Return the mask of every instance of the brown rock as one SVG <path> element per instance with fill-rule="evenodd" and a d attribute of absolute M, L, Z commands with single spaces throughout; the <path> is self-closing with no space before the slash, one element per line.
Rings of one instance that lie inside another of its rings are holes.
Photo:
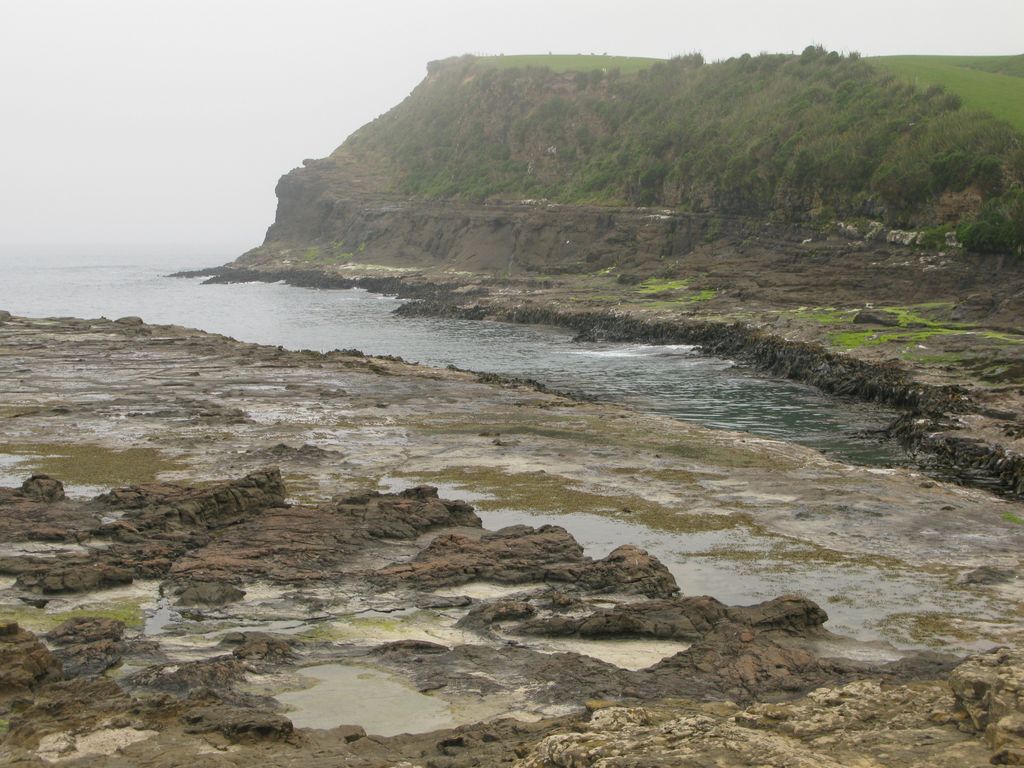
<path fill-rule="evenodd" d="M 19 587 L 48 594 L 91 592 L 96 590 L 131 584 L 133 580 L 133 573 L 129 569 L 110 565 L 100 562 L 87 563 L 63 566 L 45 564 L 41 567 L 19 574 L 16 582 Z"/>
<path fill-rule="evenodd" d="M 218 582 L 204 582 L 196 581 L 188 584 L 179 594 L 176 603 L 181 606 L 195 606 L 199 605 L 218 606 L 238 601 L 245 597 L 246 592 L 229 584 Z"/>
<path fill-rule="evenodd" d="M 379 570 L 370 576 L 373 582 L 386 588 L 404 587 L 424 590 L 463 584 L 476 580 L 515 584 L 537 581 L 573 584 L 592 592 L 614 592 L 666 596 L 679 591 L 672 576 L 658 560 L 644 551 L 628 545 L 618 548 L 603 560 L 596 561 L 584 556 L 582 546 L 562 527 L 546 525 L 539 528 L 512 526 L 477 538 L 456 534 L 443 535 L 436 538 L 410 562 L 398 564 Z"/>
<path fill-rule="evenodd" d="M 583 572 L 579 582 L 594 592 L 613 592 L 625 594 L 640 594 L 650 597 L 668 597 L 677 593 L 679 589 L 674 578 L 665 566 L 655 557 L 640 548 L 627 544 L 616 548 L 605 558 L 594 563 Z"/>
<path fill-rule="evenodd" d="M 498 622 L 528 618 L 536 614 L 536 609 L 526 601 L 500 600 L 474 606 L 456 625 L 462 628 L 484 628 Z"/>
<path fill-rule="evenodd" d="M 106 618 L 90 617 L 74 617 L 59 625 L 46 636 L 49 641 L 58 647 L 56 654 L 63 666 L 66 677 L 76 677 L 84 675 L 96 675 L 118 664 L 126 651 L 126 645 L 123 641 L 125 626 L 123 622 Z"/>
<path fill-rule="evenodd" d="M 132 523 L 137 529 L 179 527 L 214 529 L 235 524 L 264 509 L 284 506 L 285 491 L 279 469 L 271 468 L 242 477 L 202 488 L 193 488 L 169 484 L 157 484 L 117 489 L 97 497 L 98 502 L 111 507 L 128 510 L 124 519 Z"/>
<path fill-rule="evenodd" d="M 0 697 L 24 694 L 33 690 L 41 684 L 62 679 L 63 674 L 60 663 L 54 655 L 40 642 L 34 634 L 19 627 L 16 623 L 11 622 L 0 626 Z"/>
<path fill-rule="evenodd" d="M 992 761 L 997 764 L 1024 764 L 1012 762 L 1024 753 L 1024 652 L 1000 647 L 988 653 L 972 657 L 959 666 L 950 674 L 949 683 L 955 697 L 957 710 L 967 713 L 969 727 L 982 735 L 989 748 L 998 752 Z"/>
<path fill-rule="evenodd" d="M 820 629 L 828 619 L 827 613 L 815 603 L 799 596 L 786 595 L 752 606 L 728 608 L 728 615 L 731 620 L 754 628 L 760 631 L 776 630 L 803 636 Z"/>
<path fill-rule="evenodd" d="M 472 507 L 464 502 L 438 499 L 437 488 L 431 486 L 418 486 L 393 494 L 382 494 L 374 492 L 353 496 L 340 496 L 333 499 L 330 506 L 335 513 L 345 517 L 349 524 L 363 530 L 369 537 L 391 539 L 412 539 L 429 530 L 444 527 L 465 527 L 480 528 L 482 524 Z"/>
<path fill-rule="evenodd" d="M 295 656 L 291 646 L 287 639 L 264 632 L 233 632 L 225 635 L 219 645 L 223 647 L 230 647 L 232 655 L 238 659 L 255 659 L 279 661 L 286 660 Z"/>
<path fill-rule="evenodd" d="M 59 501 L 65 498 L 64 488 L 62 482 L 44 474 L 34 474 L 21 485 L 21 494 L 26 497 L 37 501 L 54 502 Z"/>
<path fill-rule="evenodd" d="M 582 637 L 646 637 L 690 641 L 700 638 L 728 616 L 729 608 L 713 598 L 704 596 L 638 601 L 618 604 L 612 608 L 600 609 L 583 616 L 549 616 L 524 623 L 517 631 L 526 634 L 557 635 L 578 635 Z"/>
<path fill-rule="evenodd" d="M 226 705 L 212 705 L 193 708 L 182 715 L 181 720 L 184 724 L 186 733 L 202 733 L 219 732 L 233 742 L 256 741 L 268 740 L 273 741 L 286 740 L 292 733 L 294 724 L 287 718 L 276 714 L 250 709 L 237 708 Z"/>

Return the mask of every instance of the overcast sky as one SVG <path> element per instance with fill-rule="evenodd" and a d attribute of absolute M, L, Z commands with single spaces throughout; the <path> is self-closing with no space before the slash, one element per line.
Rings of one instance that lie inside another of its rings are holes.
<path fill-rule="evenodd" d="M 360 3 L 315 0 L 0 0 L 0 244 L 29 243 L 213 246 L 242 249 L 259 243 L 274 215 L 276 179 L 306 158 L 327 155 L 353 130 L 400 101 L 424 75 L 426 61 L 464 53 L 600 53 L 660 57 L 700 50 L 710 60 L 759 51 L 798 51 L 811 42 L 864 54 L 1012 54 L 1024 52 L 1024 1 L 1020 0 L 630 0 L 417 0 L 366 0 Z"/>

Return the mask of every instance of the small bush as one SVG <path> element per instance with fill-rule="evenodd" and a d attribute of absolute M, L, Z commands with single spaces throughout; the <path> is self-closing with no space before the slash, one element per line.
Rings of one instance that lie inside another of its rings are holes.
<path fill-rule="evenodd" d="M 1021 252 L 1024 247 L 1024 192 L 1017 191 L 1000 198 L 996 198 L 986 202 L 976 220 L 961 224 L 957 230 L 957 236 L 966 248 L 973 251 L 995 253 Z"/>

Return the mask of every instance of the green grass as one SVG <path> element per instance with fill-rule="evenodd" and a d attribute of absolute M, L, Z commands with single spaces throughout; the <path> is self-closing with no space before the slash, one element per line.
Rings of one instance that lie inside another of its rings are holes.
<path fill-rule="evenodd" d="M 857 310 L 844 310 L 831 307 L 802 307 L 791 311 L 791 314 L 799 319 L 811 321 L 823 325 L 838 325 L 847 323 L 851 321 Z"/>
<path fill-rule="evenodd" d="M 708 301 L 714 298 L 718 294 L 716 289 L 705 289 L 693 291 L 688 290 L 691 281 L 687 279 L 674 280 L 658 278 L 650 278 L 637 286 L 633 291 L 643 296 L 653 298 L 660 297 L 664 299 L 660 301 L 647 301 L 642 305 L 648 308 L 663 309 L 672 309 L 681 304 L 687 304 Z M 671 298 L 663 298 L 667 295 L 676 294 Z"/>
<path fill-rule="evenodd" d="M 800 55 L 762 54 L 706 64 L 697 54 L 665 60 L 593 56 L 534 56 L 462 57 L 429 63 L 427 79 L 393 110 L 359 129 L 332 155 L 340 170 L 361 162 L 395 192 L 414 197 L 471 201 L 547 199 L 558 203 L 651 206 L 747 215 L 776 211 L 782 199 L 830 200 L 830 215 L 844 218 L 862 210 L 866 202 L 881 206 L 889 222 L 912 227 L 960 222 L 934 220 L 933 202 L 938 195 L 974 187 L 993 200 L 1019 178 L 1020 131 L 1005 120 L 1024 108 L 1024 97 L 1014 107 L 1011 86 L 1024 88 L 1024 78 L 951 66 L 954 75 L 1002 85 L 977 103 L 937 88 L 915 87 L 880 64 L 811 46 Z M 960 106 L 979 104 L 1004 118 Z M 710 241 L 718 234 L 711 224 L 701 235 Z"/>
<path fill-rule="evenodd" d="M 140 628 L 144 623 L 144 617 L 139 602 L 129 600 L 104 603 L 91 603 L 65 611 L 51 613 L 44 610 L 23 605 L 0 605 L 0 622 L 16 622 L 22 627 L 35 632 L 48 632 L 68 619 L 80 617 L 89 617 L 106 618 L 122 621 L 127 627 Z"/>
<path fill-rule="evenodd" d="M 882 345 L 888 343 L 915 344 L 936 336 L 947 335 L 970 335 L 977 338 L 1009 345 L 1024 343 L 1024 338 L 997 331 L 983 330 L 972 324 L 956 322 L 944 319 L 954 307 L 950 302 L 933 302 L 906 306 L 887 306 L 877 308 L 893 317 L 898 327 L 891 329 L 850 329 L 834 331 L 829 337 L 832 344 L 845 350 Z M 826 324 L 840 324 L 852 320 L 853 312 L 838 313 L 834 310 L 810 309 L 802 308 L 793 312 L 796 316 L 814 320 Z M 961 361 L 963 356 L 956 352 L 949 355 L 925 354 L 916 358 L 920 362 L 948 363 Z"/>
<path fill-rule="evenodd" d="M 1024 518 L 1021 517 L 1011 512 L 1007 512 L 1003 514 L 1003 519 L 1004 521 L 1019 525 L 1024 525 Z"/>
<path fill-rule="evenodd" d="M 1024 132 L 1024 56 L 992 57 L 930 56 L 888 56 L 874 57 L 868 60 L 921 88 L 938 85 L 961 98 L 964 105 L 969 108 L 987 111 Z"/>
<path fill-rule="evenodd" d="M 1024 78 L 1024 54 L 1010 56 L 979 56 L 957 57 L 962 60 L 962 65 L 974 69 Z"/>
<path fill-rule="evenodd" d="M 927 330 L 913 331 L 880 332 L 875 330 L 853 331 L 838 332 L 831 335 L 830 340 L 834 346 L 847 350 L 865 347 L 879 346 L 888 343 L 911 344 L 921 343 L 935 336 L 960 333 L 961 331 L 945 328 L 932 328 Z"/>
<path fill-rule="evenodd" d="M 690 281 L 687 279 L 677 280 L 673 280 L 657 278 L 651 278 L 641 283 L 636 287 L 635 291 L 642 294 L 654 294 L 669 291 L 681 290 L 687 288 Z"/>
<path fill-rule="evenodd" d="M 531 67 L 543 67 L 555 72 L 588 72 L 596 70 L 612 71 L 617 69 L 624 75 L 634 74 L 662 60 L 656 58 L 574 54 L 574 55 L 552 54 L 547 55 L 518 55 L 479 57 L 477 61 L 488 66 L 500 69 L 507 69 Z"/>

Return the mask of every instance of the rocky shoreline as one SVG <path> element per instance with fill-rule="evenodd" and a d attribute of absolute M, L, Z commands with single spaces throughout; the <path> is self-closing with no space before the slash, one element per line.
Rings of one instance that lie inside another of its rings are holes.
<path fill-rule="evenodd" d="M 271 469 L 196 489 L 164 484 L 116 489 L 85 502 L 68 500 L 59 480 L 33 475 L 18 488 L 0 489 L 0 525 L 3 541 L 75 544 L 87 553 L 72 558 L 23 554 L 4 557 L 0 573 L 17 576 L 8 594 L 35 605 L 157 578 L 160 591 L 191 624 L 217 623 L 257 585 L 276 589 L 293 613 L 302 606 L 320 619 L 362 604 L 380 612 L 439 608 L 466 640 L 457 646 L 414 640 L 377 644 L 335 643 L 325 631 L 303 636 L 252 631 L 221 631 L 195 660 L 154 632 L 127 632 L 123 621 L 80 613 L 39 637 L 10 622 L 0 626 L 0 714 L 6 724 L 0 754 L 12 765 L 74 761 L 76 765 L 172 765 L 193 755 L 260 753 L 264 765 L 290 765 L 315 742 L 318 760 L 358 757 L 359 765 L 390 765 L 396 752 L 433 766 L 479 765 L 480 753 L 465 743 L 481 729 L 478 724 L 435 735 L 433 750 L 407 737 L 371 738 L 356 723 L 333 722 L 317 736 L 296 727 L 273 692 L 254 693 L 253 680 L 276 679 L 283 688 L 304 668 L 347 670 L 354 664 L 388 669 L 450 709 L 467 700 L 496 714 L 564 712 L 562 720 L 543 720 L 516 739 L 502 738 L 515 722 L 501 719 L 489 727 L 493 765 L 521 757 L 520 766 L 565 765 L 551 750 L 592 752 L 592 741 L 607 743 L 609 729 L 652 725 L 651 703 L 666 717 L 664 700 L 686 698 L 691 712 L 706 702 L 728 702 L 697 717 L 705 725 L 689 737 L 675 729 L 672 747 L 696 751 L 711 725 L 758 729 L 763 716 L 789 721 L 755 701 L 792 701 L 833 688 L 840 701 L 864 700 L 864 692 L 892 696 L 892 688 L 952 677 L 953 706 L 939 716 L 929 713 L 945 756 L 953 748 L 983 756 L 986 746 L 950 727 L 958 721 L 975 728 L 998 719 L 996 705 L 973 680 L 983 672 L 991 689 L 1020 671 L 1016 655 L 981 657 L 962 667 L 958 657 L 921 652 L 881 664 L 823 655 L 840 640 L 825 630 L 826 612 L 806 599 L 790 595 L 747 607 L 729 607 L 710 597 L 678 597 L 679 587 L 663 564 L 642 550 L 624 544 L 599 561 L 584 556 L 582 548 L 563 528 L 518 526 L 487 532 L 469 504 L 440 499 L 434 487 L 336 497 L 313 508 L 288 504 L 279 469 Z M 533 638 L 576 638 L 580 646 L 611 640 L 674 640 L 684 648 L 643 669 L 629 670 L 578 652 L 547 653 L 530 647 Z M 986 728 L 987 749 L 999 749 L 994 761 L 1022 755 L 1012 724 Z M 458 593 L 476 582 L 507 586 L 507 593 L 489 600 Z M 556 734 L 567 718 L 580 729 L 567 741 Z M 612 749 L 628 755 L 629 738 L 619 733 Z M 970 723 L 955 714 L 975 706 Z M 680 764 L 663 752 L 656 764 Z M 131 670 L 111 678 L 110 669 Z"/>
<path fill-rule="evenodd" d="M 574 311 L 529 303 L 513 303 L 490 300 L 488 288 L 398 276 L 343 276 L 316 270 L 260 269 L 229 266 L 175 275 L 207 278 L 208 283 L 285 282 L 293 286 L 326 289 L 358 288 L 413 300 L 395 311 L 404 317 L 441 317 L 556 326 L 576 331 L 578 341 L 609 341 L 654 344 L 693 344 L 706 354 L 733 359 L 760 372 L 814 386 L 827 394 L 888 405 L 905 411 L 886 432 L 908 450 L 921 465 L 967 484 L 976 485 L 1015 497 L 1024 497 L 1024 456 L 1005 446 L 980 439 L 949 417 L 981 410 L 964 386 L 923 383 L 904 366 L 894 363 L 869 361 L 829 351 L 819 343 L 787 339 L 772 332 L 745 324 L 690 319 L 674 320 L 647 317 L 611 309 Z"/>
<path fill-rule="evenodd" d="M 7 441 L 0 445 L 0 714 L 0 761 L 16 765 L 292 765 L 420 766 L 519 765 L 700 765 L 713 753 L 721 765 L 905 765 L 969 765 L 1017 759 L 1019 654 L 986 648 L 1020 645 L 1022 531 L 1003 516 L 1016 506 L 979 491 L 929 481 L 904 468 L 880 472 L 831 462 L 808 449 L 571 399 L 523 384 L 345 352 L 295 352 L 138 320 L 5 318 L 0 323 L 0 351 L 13 375 L 0 413 Z"/>

